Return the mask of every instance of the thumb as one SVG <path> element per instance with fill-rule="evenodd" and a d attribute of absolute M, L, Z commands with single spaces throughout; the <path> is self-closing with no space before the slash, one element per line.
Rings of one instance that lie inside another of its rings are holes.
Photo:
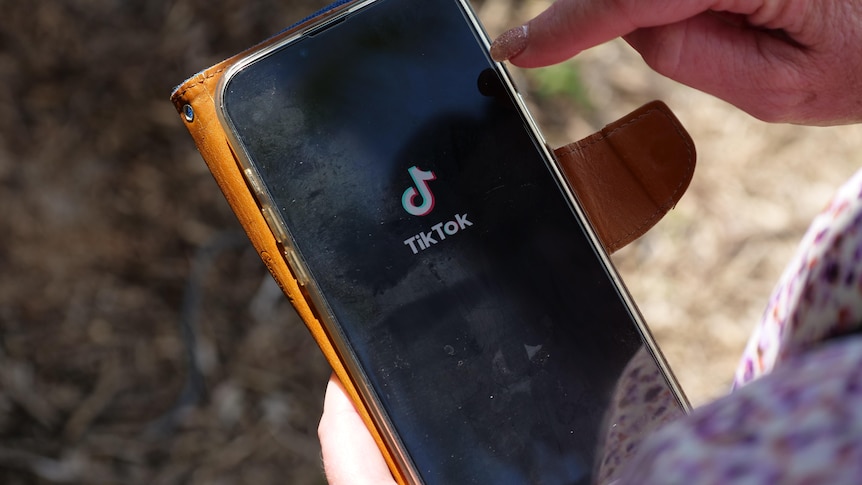
<path fill-rule="evenodd" d="M 396 485 L 387 465 L 374 440 L 337 377 L 333 374 L 330 379 L 326 391 L 323 414 L 318 429 L 325 472 L 328 482 L 332 485 L 356 485 L 361 484 Z"/>

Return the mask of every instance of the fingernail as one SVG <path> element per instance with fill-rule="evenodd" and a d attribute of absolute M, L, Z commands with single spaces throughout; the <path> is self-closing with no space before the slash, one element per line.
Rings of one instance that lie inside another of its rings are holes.
<path fill-rule="evenodd" d="M 490 47 L 490 53 L 492 58 L 496 61 L 500 62 L 514 58 L 526 49 L 528 42 L 528 23 L 524 25 L 508 30 L 493 41 Z"/>

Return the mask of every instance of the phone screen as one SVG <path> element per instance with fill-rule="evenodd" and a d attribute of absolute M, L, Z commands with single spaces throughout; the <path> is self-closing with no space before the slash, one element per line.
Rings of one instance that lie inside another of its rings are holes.
<path fill-rule="evenodd" d="M 223 111 L 285 224 L 292 241 L 344 341 L 418 474 L 426 484 L 509 483 L 560 484 L 588 483 L 607 450 L 602 450 L 619 378 L 645 341 L 633 313 L 575 213 L 531 129 L 457 0 L 379 0 L 337 24 L 282 47 L 237 71 L 223 89 Z M 673 396 L 667 376 L 656 384 Z M 668 413 L 684 413 L 677 398 Z"/>

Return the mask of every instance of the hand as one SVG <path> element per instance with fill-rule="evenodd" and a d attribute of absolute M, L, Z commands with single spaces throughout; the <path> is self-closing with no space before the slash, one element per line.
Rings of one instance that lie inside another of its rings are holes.
<path fill-rule="evenodd" d="M 385 461 L 372 437 L 337 377 L 333 374 L 329 381 L 326 392 L 323 413 L 318 429 L 325 472 L 330 485 L 397 485 L 390 473 Z"/>
<path fill-rule="evenodd" d="M 721 98 L 763 120 L 815 124 L 835 124 L 862 121 L 862 17 L 862 0 L 557 0 L 550 8 L 523 26 L 506 32 L 492 46 L 492 56 L 498 60 L 509 60 L 517 66 L 536 67 L 560 62 L 583 50 L 620 36 L 641 53 L 647 64 L 663 75 Z"/>

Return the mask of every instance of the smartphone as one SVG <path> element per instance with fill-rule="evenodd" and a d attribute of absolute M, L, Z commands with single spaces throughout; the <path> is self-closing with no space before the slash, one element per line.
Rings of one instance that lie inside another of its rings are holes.
<path fill-rule="evenodd" d="M 218 114 L 262 211 L 285 256 L 358 385 L 360 393 L 405 475 L 414 484 L 590 484 L 606 459 L 609 433 L 625 419 L 649 424 L 650 418 L 617 411 L 626 391 L 620 384 L 637 360 L 638 373 L 654 375 L 652 395 L 670 396 L 662 420 L 685 413 L 685 400 L 536 127 L 504 67 L 489 58 L 487 38 L 469 5 L 463 0 L 371 0 L 354 2 L 350 7 L 235 64 L 223 78 L 217 94 Z"/>

